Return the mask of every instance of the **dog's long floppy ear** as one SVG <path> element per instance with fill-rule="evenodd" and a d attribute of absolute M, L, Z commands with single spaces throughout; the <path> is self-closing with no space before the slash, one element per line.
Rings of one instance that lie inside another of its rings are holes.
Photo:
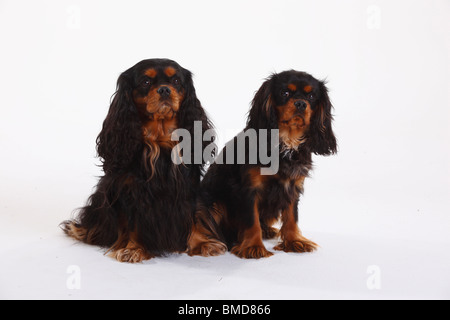
<path fill-rule="evenodd" d="M 138 154 L 138 152 L 142 146 L 142 139 L 141 122 L 135 105 L 133 101 L 132 94 L 131 69 L 121 74 L 117 82 L 117 89 L 112 102 L 107 116 L 104 121 L 102 130 L 97 138 L 97 151 L 102 160 L 104 172 L 120 172 L 126 170 L 134 160 Z"/>
<path fill-rule="evenodd" d="M 271 95 L 271 89 L 273 78 L 276 76 L 273 76 L 266 80 L 257 92 L 252 102 L 248 117 L 246 129 L 253 129 L 257 130 L 262 129 L 278 129 L 278 124 L 277 120 L 276 113 Z"/>
<path fill-rule="evenodd" d="M 206 131 L 214 127 L 208 118 L 206 113 L 197 97 L 192 77 L 192 73 L 188 69 L 180 68 L 182 69 L 184 81 L 183 80 L 185 94 L 178 113 L 178 124 L 179 128 L 188 130 L 191 135 L 192 139 L 201 139 L 202 147 L 202 153 L 211 142 L 209 141 L 203 141 L 203 136 Z M 202 130 L 201 135 L 195 134 L 195 122 L 201 122 L 201 126 Z M 195 146 L 194 140 L 192 140 L 192 155 L 194 158 L 195 152 L 194 148 Z M 191 159 L 191 163 L 195 163 L 195 159 Z M 203 153 L 201 156 L 204 165 Z M 202 167 L 204 166 L 197 163 Z M 204 173 L 202 168 L 201 171 Z"/>
<path fill-rule="evenodd" d="M 333 108 L 328 94 L 328 90 L 326 87 L 324 82 L 320 82 L 320 95 L 316 110 L 314 110 L 313 118 L 311 121 L 308 142 L 310 148 L 312 152 L 318 155 L 329 155 L 337 153 L 337 145 L 336 138 L 333 132 L 332 125 L 333 117 L 331 112 Z"/>

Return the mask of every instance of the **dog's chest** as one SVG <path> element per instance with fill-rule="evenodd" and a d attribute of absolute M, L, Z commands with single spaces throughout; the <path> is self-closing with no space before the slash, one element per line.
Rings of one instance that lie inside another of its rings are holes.
<path fill-rule="evenodd" d="M 172 139 L 172 134 L 178 127 L 178 122 L 176 117 L 167 119 L 163 118 L 156 118 L 149 121 L 143 126 L 143 132 L 144 140 L 148 143 L 154 143 L 158 144 L 162 147 L 173 148 L 175 143 Z"/>
<path fill-rule="evenodd" d="M 311 165 L 301 165 L 297 163 L 296 165 L 290 165 L 285 163 L 280 166 L 278 173 L 274 175 L 261 175 L 260 168 L 254 168 L 249 171 L 250 182 L 252 186 L 257 192 L 260 198 L 270 200 L 272 198 L 277 198 L 281 201 L 291 201 L 298 196 L 303 190 L 304 179 L 308 176 L 309 169 L 311 169 Z"/>

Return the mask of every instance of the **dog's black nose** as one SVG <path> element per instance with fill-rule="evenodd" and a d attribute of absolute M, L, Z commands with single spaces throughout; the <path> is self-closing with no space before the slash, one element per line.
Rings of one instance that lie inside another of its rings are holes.
<path fill-rule="evenodd" d="M 171 95 L 171 91 L 169 87 L 163 86 L 161 87 L 157 90 L 158 95 L 159 93 L 161 97 L 169 97 Z"/>
<path fill-rule="evenodd" d="M 307 104 L 303 101 L 298 101 L 294 103 L 294 104 L 299 111 L 302 111 L 306 110 L 307 106 Z"/>

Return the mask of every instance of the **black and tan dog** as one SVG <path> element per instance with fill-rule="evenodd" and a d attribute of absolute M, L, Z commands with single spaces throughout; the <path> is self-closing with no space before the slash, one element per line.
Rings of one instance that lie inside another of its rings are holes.
<path fill-rule="evenodd" d="M 117 84 L 117 91 L 112 102 L 102 130 L 97 139 L 97 149 L 103 163 L 104 175 L 100 180 L 94 193 L 90 198 L 87 205 L 81 209 L 75 220 L 62 222 L 62 228 L 69 236 L 86 243 L 107 248 L 110 255 L 119 261 L 134 263 L 173 252 L 182 252 L 186 251 L 188 237 L 192 229 L 197 194 L 205 163 L 175 165 L 172 160 L 171 155 L 176 142 L 172 140 L 172 133 L 178 129 L 183 129 L 194 135 L 195 122 L 199 123 L 203 133 L 211 127 L 210 123 L 196 95 L 191 73 L 173 61 L 165 59 L 151 59 L 142 61 L 120 75 Z"/>
<path fill-rule="evenodd" d="M 207 173 L 202 183 L 197 208 L 195 225 L 188 244 L 188 254 L 193 255 L 211 256 L 223 254 L 229 249 L 237 256 L 243 258 L 259 258 L 268 257 L 273 254 L 264 248 L 263 238 L 273 238 L 279 235 L 282 240 L 274 249 L 289 252 L 310 252 L 316 249 L 317 245 L 303 236 L 297 224 L 299 197 L 303 190 L 304 181 L 312 167 L 312 154 L 323 155 L 331 155 L 337 151 L 336 139 L 332 129 L 332 106 L 325 83 L 304 72 L 289 71 L 272 75 L 261 87 L 254 98 L 245 130 L 278 129 L 280 142 L 279 151 L 279 171 L 273 175 L 261 175 L 262 164 L 213 164 Z M 281 230 L 276 230 L 272 225 L 281 218 L 282 225 Z M 227 154 L 227 146 L 222 153 Z"/>

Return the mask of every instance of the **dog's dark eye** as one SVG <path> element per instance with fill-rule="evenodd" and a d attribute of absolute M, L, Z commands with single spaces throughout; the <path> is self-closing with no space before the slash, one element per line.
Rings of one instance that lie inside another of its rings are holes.
<path fill-rule="evenodd" d="M 308 96 L 308 100 L 314 100 L 315 99 L 315 95 L 313 94 L 309 94 Z"/>
<path fill-rule="evenodd" d="M 175 77 L 175 78 L 172 79 L 172 83 L 177 86 L 178 85 L 180 85 L 180 79 Z"/>
<path fill-rule="evenodd" d="M 290 91 L 286 90 L 282 90 L 281 95 L 283 98 L 288 98 L 290 95 L 291 94 Z"/>
<path fill-rule="evenodd" d="M 145 80 L 143 80 L 141 84 L 142 87 L 149 87 L 151 84 L 151 80 L 147 79 Z"/>

